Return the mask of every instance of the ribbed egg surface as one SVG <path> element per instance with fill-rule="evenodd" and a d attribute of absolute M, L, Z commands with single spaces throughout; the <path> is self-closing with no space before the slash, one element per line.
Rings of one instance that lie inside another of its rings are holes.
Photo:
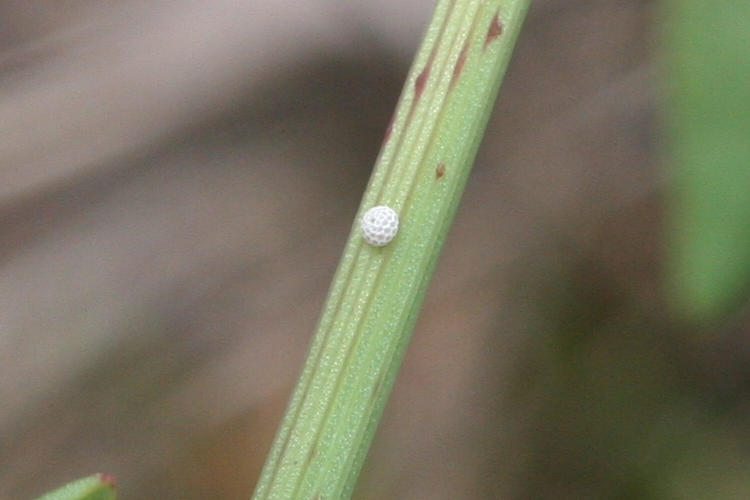
<path fill-rule="evenodd" d="M 385 206 L 375 206 L 366 211 L 361 220 L 361 228 L 363 237 L 368 244 L 380 247 L 388 244 L 396 236 L 399 226 L 399 220 L 398 215 L 392 208 Z"/>

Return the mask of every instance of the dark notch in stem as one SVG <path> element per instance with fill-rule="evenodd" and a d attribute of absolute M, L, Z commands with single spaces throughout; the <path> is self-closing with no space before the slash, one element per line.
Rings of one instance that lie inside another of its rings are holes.
<path fill-rule="evenodd" d="M 387 142 L 391 135 L 393 127 L 393 123 L 395 119 L 395 115 L 394 113 L 391 117 L 389 122 L 386 128 L 382 144 L 383 146 Z"/>
<path fill-rule="evenodd" d="M 450 85 L 451 89 L 454 86 L 463 69 L 465 61 L 467 56 L 468 50 L 468 46 L 469 38 L 464 43 L 462 49 L 454 67 Z"/>
<path fill-rule="evenodd" d="M 496 13 L 491 22 L 486 36 L 484 47 L 485 48 L 494 40 L 498 37 L 502 35 L 503 29 L 502 23 L 499 18 L 499 13 Z"/>
<path fill-rule="evenodd" d="M 438 179 L 442 178 L 445 174 L 445 172 L 446 168 L 444 163 L 441 163 L 437 166 L 435 174 L 437 180 Z"/>
<path fill-rule="evenodd" d="M 426 82 L 429 77 L 431 67 L 432 63 L 432 56 L 429 61 L 422 71 L 418 76 L 415 81 L 414 85 L 415 89 L 415 103 L 420 97 L 424 89 Z"/>

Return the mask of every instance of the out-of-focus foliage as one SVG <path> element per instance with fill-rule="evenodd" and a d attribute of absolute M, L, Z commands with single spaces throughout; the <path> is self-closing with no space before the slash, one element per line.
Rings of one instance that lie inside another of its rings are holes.
<path fill-rule="evenodd" d="M 681 314 L 696 319 L 709 319 L 729 310 L 745 297 L 750 281 L 750 29 L 750 3 L 730 0 L 707 2 L 700 0 L 669 0 L 664 3 L 665 29 L 664 45 L 667 70 L 666 88 L 669 99 L 666 113 L 670 159 L 675 177 L 670 209 L 671 237 L 669 252 L 670 291 L 674 302 Z"/>
<path fill-rule="evenodd" d="M 519 368 L 512 377 L 516 388 L 506 403 L 506 417 L 524 438 L 526 453 L 514 458 L 522 462 L 520 488 L 507 498 L 692 499 L 730 500 L 750 498 L 750 455 L 747 444 L 748 373 L 743 335 L 727 333 L 721 342 L 695 335 L 689 329 L 672 326 L 657 303 L 651 305 L 622 289 L 608 268 L 600 267 L 598 257 L 590 254 L 576 257 L 564 256 L 554 262 L 531 261 L 521 265 L 518 280 L 525 279 L 530 304 L 538 304 L 533 316 L 538 320 L 525 334 L 537 337 L 519 357 Z M 530 269 L 544 269 L 543 278 L 529 283 Z"/>
<path fill-rule="evenodd" d="M 115 500 L 116 496 L 112 480 L 107 475 L 97 474 L 74 481 L 65 485 L 58 489 L 39 497 L 37 500 Z"/>

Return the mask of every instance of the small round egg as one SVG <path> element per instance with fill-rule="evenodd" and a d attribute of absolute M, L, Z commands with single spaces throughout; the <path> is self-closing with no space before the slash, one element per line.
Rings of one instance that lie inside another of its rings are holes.
<path fill-rule="evenodd" d="M 397 213 L 390 207 L 381 205 L 373 207 L 366 211 L 361 220 L 361 229 L 364 240 L 371 245 L 381 247 L 391 242 L 398 232 L 399 224 L 399 218 Z"/>

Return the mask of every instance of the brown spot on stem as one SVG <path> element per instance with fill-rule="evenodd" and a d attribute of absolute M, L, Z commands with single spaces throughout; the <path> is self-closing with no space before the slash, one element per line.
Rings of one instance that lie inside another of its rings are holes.
<path fill-rule="evenodd" d="M 436 169 L 435 176 L 436 174 L 436 179 L 438 179 L 442 178 L 445 174 L 445 166 L 443 163 L 439 163 Z"/>
<path fill-rule="evenodd" d="M 415 101 L 419 99 L 423 91 L 430 72 L 431 66 L 432 61 L 430 60 L 423 70 L 418 76 L 415 81 Z"/>
<path fill-rule="evenodd" d="M 313 461 L 313 459 L 317 456 L 318 450 L 316 445 L 315 447 L 313 447 L 308 455 L 307 460 L 307 462 L 308 464 Z"/>
<path fill-rule="evenodd" d="M 459 56 L 454 67 L 451 81 L 450 86 L 453 87 L 456 81 L 460 75 L 463 69 L 467 54 L 468 50 L 468 41 L 469 40 L 465 41 Z"/>
<path fill-rule="evenodd" d="M 487 33 L 484 46 L 485 48 L 495 39 L 501 35 L 503 31 L 503 27 L 502 23 L 499 19 L 498 13 L 496 13 L 492 20 Z"/>

